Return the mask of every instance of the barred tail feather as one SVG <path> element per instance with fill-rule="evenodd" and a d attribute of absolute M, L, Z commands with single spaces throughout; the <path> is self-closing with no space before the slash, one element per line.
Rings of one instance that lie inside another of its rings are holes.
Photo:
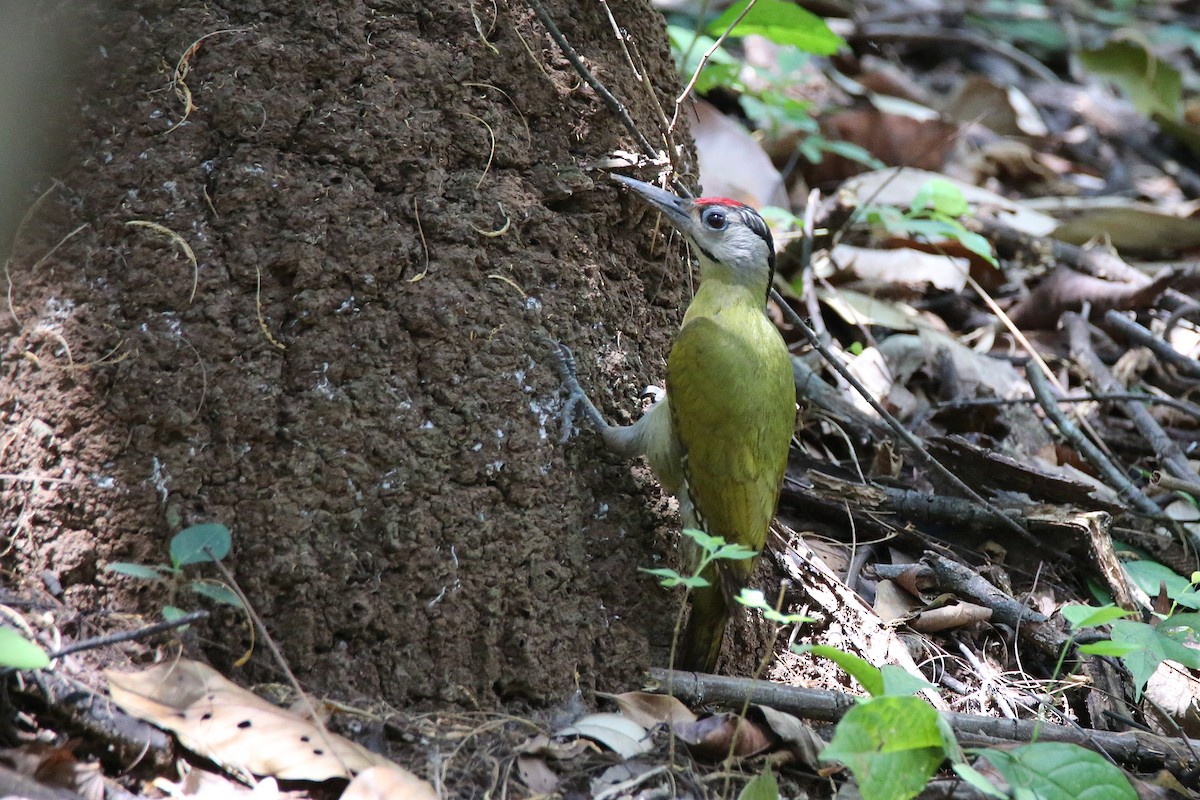
<path fill-rule="evenodd" d="M 717 585 L 693 591 L 690 616 L 682 638 L 680 654 L 676 668 L 685 670 L 712 673 L 716 667 L 730 613 L 722 589 Z"/>

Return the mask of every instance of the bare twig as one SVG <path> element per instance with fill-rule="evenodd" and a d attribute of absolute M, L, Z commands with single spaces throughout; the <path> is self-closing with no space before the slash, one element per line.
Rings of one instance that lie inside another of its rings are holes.
<path fill-rule="evenodd" d="M 1147 348 L 1163 361 L 1176 368 L 1182 374 L 1189 378 L 1200 379 L 1200 362 L 1179 352 L 1167 342 L 1155 336 L 1152 332 L 1114 310 L 1108 310 L 1104 317 L 1104 321 L 1123 336 L 1134 343 Z"/>
<path fill-rule="evenodd" d="M 944 28 L 933 29 L 911 25 L 871 24 L 859 28 L 845 37 L 851 40 L 899 41 L 906 42 L 931 42 L 942 48 L 948 43 L 957 42 L 994 53 L 1012 62 L 1040 80 L 1056 86 L 1062 82 L 1055 73 L 1040 62 L 1000 39 L 987 37 L 972 31 L 956 30 Z"/>
<path fill-rule="evenodd" d="M 1071 742 L 1092 748 L 1099 748 L 1120 762 L 1146 770 L 1166 768 L 1183 781 L 1194 781 L 1200 771 L 1191 753 L 1200 744 L 1200 740 L 1160 736 L 1142 732 L 1118 733 L 1060 725 L 1034 720 L 1007 720 L 946 711 L 943 715 L 964 745 L 988 744 L 998 740 L 1024 742 L 1034 741 Z M 792 686 L 772 682 L 652 668 L 650 675 L 662 685 L 670 680 L 674 696 L 694 704 L 705 703 L 740 704 L 746 700 L 813 720 L 835 722 L 845 715 L 856 703 L 856 697 L 839 692 Z"/>
<path fill-rule="evenodd" d="M 540 0 L 527 0 L 528 4 L 576 71 L 618 118 L 633 137 L 646 156 L 652 159 L 657 158 L 657 152 L 649 141 L 641 132 L 633 121 L 626 108 L 588 69 L 579 55 L 563 35 L 546 10 Z"/>
<path fill-rule="evenodd" d="M 73 653 L 127 641 L 131 641 L 150 637 L 164 631 L 185 626 L 200 621 L 209 617 L 209 612 L 205 610 L 199 610 L 184 615 L 176 619 L 157 623 L 134 630 L 101 636 L 75 642 L 49 654 L 50 658 L 54 659 Z"/>
<path fill-rule="evenodd" d="M 1122 411 L 1131 419 L 1139 432 L 1152 446 L 1156 456 L 1169 473 L 1182 480 L 1195 481 L 1197 477 L 1179 445 L 1167 435 L 1161 426 L 1141 403 L 1121 402 Z M 1063 324 L 1068 334 L 1071 354 L 1076 363 L 1090 378 L 1100 391 L 1111 392 L 1122 392 L 1127 390 L 1103 363 L 1092 347 L 1089 326 L 1085 318 L 1077 314 L 1068 313 L 1063 315 Z"/>
<path fill-rule="evenodd" d="M 916 457 L 924 465 L 952 486 L 964 496 L 986 509 L 996 522 L 1020 537 L 1025 542 L 1040 548 L 1041 543 L 1022 526 L 999 510 L 929 454 L 916 436 L 909 431 L 890 413 L 883 406 L 821 339 L 815 331 L 772 288 L 770 296 L 780 308 L 788 322 L 803 332 L 808 341 L 834 369 L 845 380 L 860 394 Z"/>
<path fill-rule="evenodd" d="M 677 97 L 675 101 L 675 109 L 672 119 L 668 128 L 668 132 L 673 132 L 678 122 L 682 105 L 693 89 L 708 61 L 729 35 L 755 5 L 756 0 L 751 0 L 728 28 L 722 33 L 703 55 L 688 83 Z"/>
<path fill-rule="evenodd" d="M 1026 373 L 1027 380 L 1044 412 L 1062 434 L 1074 447 L 1103 477 L 1120 495 L 1127 496 L 1138 509 L 1148 514 L 1159 515 L 1160 509 L 1141 490 L 1130 481 L 1124 472 L 1116 467 L 1103 452 L 1072 423 L 1058 406 L 1050 385 L 1039 369 L 1028 369 Z"/>
<path fill-rule="evenodd" d="M 1200 418 L 1200 406 L 1176 398 L 1133 392 L 1103 393 L 1098 392 L 1084 395 L 1072 395 L 1048 398 L 1059 404 L 1068 404 L 1092 402 L 1131 401 L 1155 405 L 1164 405 L 1194 417 Z M 933 410 L 979 406 L 991 406 L 1025 404 L 1037 404 L 1040 400 L 1030 397 L 1004 398 L 990 397 L 992 398 L 963 398 L 930 404 Z"/>

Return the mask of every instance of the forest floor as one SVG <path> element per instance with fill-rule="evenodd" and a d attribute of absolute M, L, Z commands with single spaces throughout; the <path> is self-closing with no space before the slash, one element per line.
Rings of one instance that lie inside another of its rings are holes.
<path fill-rule="evenodd" d="M 734 37 L 710 62 L 719 69 L 693 119 L 705 192 L 766 207 L 779 245 L 779 296 L 768 308 L 793 351 L 802 414 L 771 540 L 752 582 L 784 617 L 748 610 L 730 630 L 719 677 L 659 670 L 611 695 L 573 695 L 554 704 L 515 703 L 503 710 L 452 705 L 400 710 L 374 700 L 351 704 L 303 694 L 284 681 L 247 692 L 180 654 L 203 649 L 195 631 L 143 627 L 130 637 L 170 659 L 142 675 L 106 674 L 85 643 L 55 641 L 59 668 L 15 675 L 6 695 L 13 746 L 0 754 L 0 793 L 31 797 L 221 796 L 362 797 L 852 797 L 852 772 L 864 797 L 984 797 L 987 789 L 940 765 L 960 747 L 992 749 L 972 762 L 982 780 L 1016 791 L 1011 755 L 1032 742 L 1070 744 L 1103 756 L 1091 779 L 1115 796 L 1172 797 L 1200 798 L 1200 590 L 1200 359 L 1200 142 L 1195 133 L 1200 21 L 1174 7 L 1107 10 L 1064 20 L 1036 3 L 982 18 L 931 9 L 901 23 L 888 2 L 829 25 L 851 45 L 833 58 L 808 58 L 764 37 Z M 933 743 L 904 740 L 905 756 L 933 748 L 934 765 L 913 792 L 871 784 L 881 773 L 920 772 L 915 763 L 821 759 L 828 739 L 879 730 L 841 725 L 868 695 L 898 704 L 916 691 L 952 732 Z M 39 613 L 60 603 L 48 585 L 3 598 L 12 618 L 33 635 Z M 252 624 L 225 610 L 219 618 L 250 632 Z M 346 793 L 345 771 L 362 774 Z"/>

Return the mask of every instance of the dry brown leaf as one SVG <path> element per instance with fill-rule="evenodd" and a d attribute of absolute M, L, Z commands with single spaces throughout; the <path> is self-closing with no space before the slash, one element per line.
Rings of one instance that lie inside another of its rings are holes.
<path fill-rule="evenodd" d="M 876 587 L 876 595 L 874 609 L 882 620 L 891 623 L 907 619 L 920 605 L 909 593 L 905 591 L 896 583 L 890 580 L 880 580 Z"/>
<path fill-rule="evenodd" d="M 776 743 L 770 732 L 763 726 L 730 713 L 712 714 L 693 723 L 681 723 L 674 726 L 675 734 L 687 744 L 694 756 L 709 760 L 720 760 L 731 754 L 736 757 L 748 757 L 764 752 Z"/>
<path fill-rule="evenodd" d="M 517 771 L 521 779 L 530 790 L 536 794 L 550 794 L 558 788 L 559 778 L 549 767 L 543 759 L 525 755 L 517 756 Z"/>
<path fill-rule="evenodd" d="M 992 617 L 992 609 L 967 602 L 959 602 L 954 604 L 921 611 L 908 623 L 917 632 L 930 633 L 961 627 L 988 620 Z"/>
<path fill-rule="evenodd" d="M 1200 681 L 1185 667 L 1177 662 L 1168 660 L 1163 662 L 1155 669 L 1147 683 L 1144 694 L 1153 704 L 1147 712 L 1161 728 L 1166 735 L 1177 735 L 1177 730 L 1193 738 L 1200 736 Z M 1170 721 L 1161 719 L 1159 715 L 1166 715 Z M 1192 649 L 1200 649 L 1199 645 Z"/>
<path fill-rule="evenodd" d="M 28 743 L 16 748 L 0 750 L 0 764 L 7 764 L 15 771 L 44 785 L 70 790 L 89 800 L 103 800 L 105 790 L 103 776 L 99 763 L 83 763 L 77 760 L 71 748 L 74 742 L 68 742 L 64 747 L 37 743 Z"/>
<path fill-rule="evenodd" d="M 659 723 L 694 722 L 697 716 L 675 697 L 643 692 L 629 692 L 615 695 L 597 692 L 598 696 L 604 697 L 616 703 L 622 715 L 646 728 L 650 728 Z"/>
<path fill-rule="evenodd" d="M 815 770 L 820 766 L 818 755 L 827 744 L 810 726 L 797 717 L 767 706 L 757 705 L 750 708 L 762 716 L 765 723 L 770 729 L 783 743 L 791 753 L 794 759 L 807 768 Z"/>
<path fill-rule="evenodd" d="M 696 145 L 702 189 L 705 194 L 726 196 L 757 207 L 772 205 L 787 208 L 788 202 L 782 177 L 758 142 L 742 125 L 719 111 L 707 101 L 697 100 L 694 105 L 695 116 L 691 120 L 691 128 Z"/>
<path fill-rule="evenodd" d="M 941 109 L 942 113 L 959 122 L 981 124 L 1003 136 L 1045 136 L 1048 132 L 1047 127 L 1033 103 L 1015 87 L 1008 85 L 1001 85 L 982 75 L 973 75 L 967 77 Z"/>
<path fill-rule="evenodd" d="M 954 292 L 964 291 L 970 262 L 964 258 L 954 258 L 905 247 L 889 249 L 872 249 L 840 244 L 833 247 L 830 260 L 842 270 L 850 273 L 872 286 L 895 286 L 920 287 L 928 284 L 938 289 Z"/>
<path fill-rule="evenodd" d="M 531 737 L 516 748 L 518 753 L 524 754 L 550 757 L 560 761 L 565 761 L 573 759 L 590 750 L 597 747 L 585 738 L 579 738 L 564 742 L 553 740 L 544 734 L 538 734 Z"/>
<path fill-rule="evenodd" d="M 400 770 L 388 760 L 338 735 L 329 733 L 233 684 L 210 667 L 193 661 L 181 660 L 133 673 L 105 671 L 113 701 L 127 713 L 175 733 L 183 745 L 231 770 L 292 780 L 322 781 L 332 778 L 348 778 L 373 766 L 391 766 Z"/>
<path fill-rule="evenodd" d="M 888 110 L 869 108 L 855 108 L 831 114 L 820 119 L 821 131 L 827 138 L 855 143 L 886 164 L 910 164 L 919 169 L 940 169 L 944 163 L 950 147 L 954 144 L 957 127 L 940 119 L 935 112 L 898 99 L 879 96 L 872 101 L 878 106 L 886 106 Z M 829 155 L 819 164 L 807 168 L 806 175 L 809 185 L 819 185 L 841 180 L 862 170 L 861 165 L 838 155 Z"/>
<path fill-rule="evenodd" d="M 438 800 L 438 794 L 429 783 L 419 778 L 415 775 L 394 765 L 381 765 L 368 768 L 356 776 L 341 795 L 341 800 Z"/>

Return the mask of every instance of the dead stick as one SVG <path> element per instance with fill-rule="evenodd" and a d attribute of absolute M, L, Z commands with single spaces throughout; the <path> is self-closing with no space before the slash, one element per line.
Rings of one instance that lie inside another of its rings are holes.
<path fill-rule="evenodd" d="M 787 320 L 804 334 L 813 348 L 818 351 L 828 364 L 858 392 L 887 424 L 895 434 L 920 461 L 964 496 L 986 509 L 989 515 L 1001 526 L 1007 528 L 1033 547 L 1040 547 L 1041 543 L 1016 521 L 1006 515 L 950 471 L 927 451 L 918 438 L 904 427 L 871 393 L 832 350 L 824 343 L 813 329 L 783 299 L 776 290 L 772 289 L 770 296 L 777 304 Z"/>
<path fill-rule="evenodd" d="M 183 615 L 177 619 L 157 623 L 134 630 L 111 634 L 75 642 L 49 654 L 52 659 L 60 657 L 83 650 L 92 649 L 117 643 L 145 638 L 152 636 L 164 631 L 185 626 L 200 621 L 209 617 L 209 612 L 205 610 L 200 610 Z"/>
<path fill-rule="evenodd" d="M 1157 458 L 1170 474 L 1182 480 L 1195 481 L 1197 476 L 1179 445 L 1169 437 L 1143 404 L 1121 401 L 1119 405 L 1145 439 L 1151 444 Z M 1091 379 L 1101 392 L 1122 392 L 1128 390 L 1112 374 L 1092 347 L 1090 329 L 1085 317 L 1069 312 L 1062 316 L 1062 323 L 1068 334 L 1071 355 L 1077 364 Z"/>
<path fill-rule="evenodd" d="M 943 716 L 954 730 L 961 743 L 966 745 L 993 740 L 1020 742 L 1043 741 L 1068 742 L 1103 751 L 1115 759 L 1144 771 L 1165 768 L 1186 784 L 1200 775 L 1200 764 L 1192 754 L 1200 744 L 1200 740 L 1176 739 L 1138 731 L 1117 733 L 1029 720 L 1009 720 L 944 711 Z M 649 672 L 661 691 L 669 684 L 675 697 L 693 704 L 717 703 L 738 706 L 747 701 L 810 719 L 829 722 L 838 721 L 860 698 L 838 692 L 785 685 L 763 680 L 753 680 L 655 668 Z"/>
<path fill-rule="evenodd" d="M 1121 495 L 1127 496 L 1134 506 L 1147 514 L 1156 515 L 1161 514 L 1158 506 L 1128 479 L 1127 475 L 1115 466 L 1109 458 L 1069 420 L 1059 407 L 1046 378 L 1039 369 L 1027 369 L 1026 376 L 1032 390 L 1047 417 L 1084 458 L 1098 470 L 1107 483 Z"/>
<path fill-rule="evenodd" d="M 1178 369 L 1180 373 L 1190 378 L 1200 378 L 1200 362 L 1181 353 L 1167 342 L 1155 336 L 1152 332 L 1115 310 L 1105 312 L 1104 321 L 1123 336 L 1135 344 L 1146 347 L 1163 361 Z"/>

